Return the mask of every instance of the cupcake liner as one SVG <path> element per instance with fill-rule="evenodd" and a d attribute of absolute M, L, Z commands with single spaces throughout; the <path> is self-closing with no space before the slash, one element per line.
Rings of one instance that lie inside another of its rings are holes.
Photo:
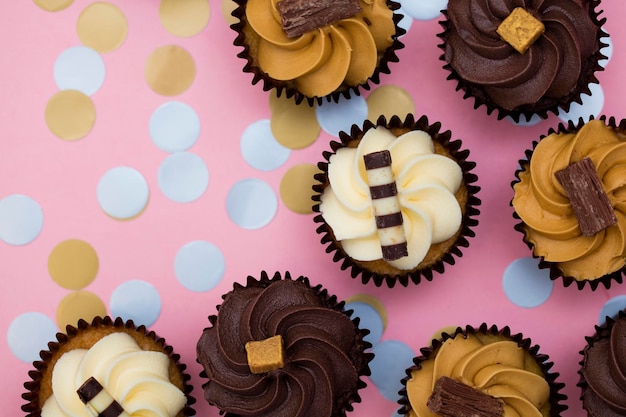
<path fill-rule="evenodd" d="M 30 381 L 25 382 L 24 386 L 28 391 L 22 394 L 22 398 L 28 402 L 20 408 L 30 417 L 40 417 L 41 409 L 46 398 L 41 398 L 42 383 L 51 376 L 54 365 L 64 352 L 68 344 L 75 342 L 88 335 L 89 331 L 96 329 L 107 333 L 124 332 L 132 336 L 142 346 L 141 340 L 148 340 L 150 344 L 159 348 L 170 360 L 170 378 L 173 373 L 178 373 L 181 379 L 179 389 L 181 389 L 187 398 L 187 402 L 183 409 L 179 412 L 178 416 L 190 416 L 195 415 L 195 411 L 191 406 L 197 401 L 191 394 L 193 387 L 189 382 L 191 378 L 186 372 L 186 365 L 180 362 L 180 355 L 174 352 L 172 347 L 166 344 L 165 339 L 158 337 L 154 331 L 148 331 L 144 325 L 136 326 L 132 320 L 125 321 L 118 317 L 114 319 L 108 316 L 103 317 L 95 317 L 90 324 L 81 318 L 75 327 L 70 325 L 66 326 L 66 333 L 56 333 L 56 341 L 48 342 L 48 350 L 42 350 L 40 354 L 41 360 L 33 362 L 34 370 L 29 371 Z M 92 344 L 98 340 L 94 340 Z"/>
<path fill-rule="evenodd" d="M 515 224 L 514 229 L 523 234 L 523 240 L 530 250 L 533 258 L 538 259 L 540 269 L 549 269 L 549 276 L 552 281 L 560 280 L 565 287 L 569 287 L 574 282 L 580 291 L 588 284 L 593 292 L 602 284 L 608 290 L 613 282 L 622 283 L 624 274 L 626 273 L 626 267 L 598 278 L 594 279 L 590 279 L 578 280 L 573 277 L 564 274 L 555 262 L 546 261 L 544 257 L 535 255 L 534 244 L 528 240 L 525 225 L 515 210 L 513 210 L 512 216 L 518 223 Z M 578 130 L 586 123 L 584 119 L 580 118 L 576 123 L 570 120 L 567 124 L 561 123 L 555 128 L 550 128 L 546 134 L 541 136 L 540 140 L 552 134 L 572 133 Z M 533 141 L 532 148 L 525 151 L 525 159 L 519 160 L 519 167 L 515 173 L 515 179 L 511 183 L 511 189 L 520 181 L 519 175 L 529 164 L 535 149 L 540 141 Z M 626 131 L 626 118 L 617 123 L 615 118 L 602 115 L 597 119 L 604 122 L 608 126 L 621 131 Z M 591 115 L 589 121 L 596 119 Z M 512 199 L 509 206 L 513 207 Z"/>
<path fill-rule="evenodd" d="M 518 124 L 521 120 L 530 121 L 532 117 L 536 115 L 543 119 L 548 118 L 550 113 L 558 115 L 561 111 L 568 112 L 572 103 L 582 104 L 582 95 L 591 95 L 589 84 L 600 84 L 595 74 L 605 69 L 600 65 L 600 61 L 607 58 L 600 50 L 608 45 L 601 40 L 609 35 L 602 28 L 607 19 L 598 17 L 603 11 L 595 11 L 600 4 L 600 0 L 588 0 L 589 8 L 589 15 L 592 21 L 598 29 L 597 35 L 598 49 L 583 65 L 579 79 L 575 88 L 567 95 L 558 99 L 554 98 L 543 98 L 533 105 L 524 105 L 515 110 L 507 110 L 494 103 L 484 91 L 483 86 L 463 80 L 447 61 L 445 57 L 446 45 L 446 38 L 450 28 L 447 10 L 441 11 L 444 18 L 439 23 L 444 30 L 436 35 L 443 41 L 437 46 L 445 52 L 438 58 L 445 63 L 443 67 L 448 73 L 447 80 L 456 81 L 455 91 L 463 90 L 463 99 L 474 99 L 473 108 L 477 109 L 484 105 L 489 116 L 496 110 L 498 120 L 509 117 Z"/>
<path fill-rule="evenodd" d="M 549 356 L 545 354 L 539 353 L 540 346 L 536 345 L 532 345 L 531 339 L 525 337 L 520 333 L 512 334 L 510 328 L 506 326 L 500 329 L 495 325 L 490 325 L 483 323 L 477 328 L 470 325 L 463 327 L 457 327 L 455 331 L 451 333 L 445 332 L 439 338 L 431 340 L 431 346 L 420 348 L 420 354 L 413 359 L 413 365 L 406 369 L 406 375 L 401 382 L 403 387 L 399 392 L 400 398 L 398 401 L 401 407 L 398 411 L 399 414 L 407 415 L 411 409 L 406 387 L 408 381 L 412 378 L 412 371 L 421 369 L 422 362 L 435 357 L 438 351 L 445 341 L 449 339 L 453 339 L 457 337 L 466 337 L 470 334 L 478 334 L 499 337 L 516 342 L 518 346 L 528 352 L 534 359 L 541 369 L 544 376 L 550 387 L 550 416 L 555 417 L 560 416 L 562 412 L 568 408 L 563 402 L 567 399 L 566 395 L 560 392 L 565 387 L 564 383 L 558 382 L 559 374 L 550 371 L 555 363 L 549 361 Z"/>
<path fill-rule="evenodd" d="M 250 53 L 250 47 L 246 40 L 246 25 L 245 9 L 248 0 L 232 0 L 238 5 L 231 14 L 239 21 L 229 26 L 237 33 L 233 44 L 244 49 L 236 55 L 246 61 L 242 72 L 253 74 L 252 85 L 262 82 L 262 87 L 264 91 L 276 90 L 276 95 L 280 98 L 283 92 L 287 98 L 293 98 L 296 104 L 300 104 L 304 99 L 312 108 L 315 104 L 320 105 L 325 101 L 337 103 L 343 97 L 348 100 L 353 95 L 358 96 L 362 95 L 360 89 L 370 90 L 372 84 L 380 84 L 380 74 L 390 74 L 389 63 L 394 63 L 399 61 L 396 51 L 404 48 L 404 44 L 398 39 L 407 32 L 398 25 L 403 16 L 396 11 L 400 9 L 400 4 L 392 0 L 387 0 L 387 6 L 394 12 L 393 19 L 397 31 L 393 39 L 393 43 L 380 55 L 378 64 L 373 74 L 362 84 L 354 86 L 343 85 L 337 90 L 332 93 L 322 97 L 310 97 L 303 94 L 288 81 L 276 80 L 264 72 L 255 62 L 254 57 Z"/>
<path fill-rule="evenodd" d="M 330 141 L 332 152 L 328 151 L 323 152 L 324 161 L 317 164 L 322 172 L 314 176 L 319 183 L 313 185 L 314 194 L 312 198 L 314 202 L 313 211 L 319 213 L 314 218 L 314 222 L 319 224 L 316 231 L 321 237 L 320 242 L 326 246 L 326 253 L 333 253 L 333 262 L 339 262 L 342 270 L 350 269 L 350 274 L 352 278 L 360 277 L 363 285 L 371 281 L 378 287 L 385 285 L 392 288 L 398 283 L 406 288 L 410 283 L 420 284 L 422 277 L 428 281 L 433 280 L 433 272 L 443 273 L 447 265 L 454 265 L 456 258 L 462 257 L 462 248 L 469 247 L 468 239 L 475 236 L 474 227 L 478 225 L 478 221 L 475 217 L 480 213 L 478 209 L 481 202 L 476 196 L 480 189 L 476 184 L 478 178 L 472 171 L 476 164 L 467 160 L 469 150 L 461 149 L 462 143 L 459 139 L 451 140 L 451 131 L 442 131 L 440 122 L 430 124 L 426 116 L 422 116 L 416 120 L 414 115 L 410 114 L 403 120 L 394 115 L 388 122 L 385 116 L 380 116 L 376 122 L 366 120 L 361 128 L 356 125 L 352 125 L 350 133 L 340 132 L 339 137 L 341 141 Z M 402 132 L 413 130 L 422 130 L 428 133 L 433 139 L 445 148 L 461 167 L 463 174 L 463 181 L 468 193 L 467 202 L 462 209 L 463 214 L 460 231 L 455 240 L 443 256 L 432 264 L 426 267 L 419 266 L 412 270 L 407 271 L 399 270 L 394 274 L 380 274 L 367 270 L 367 262 L 356 261 L 349 257 L 341 247 L 341 243 L 335 240 L 332 229 L 325 221 L 320 211 L 321 194 L 328 185 L 328 163 L 331 156 L 340 148 L 353 145 L 370 129 L 380 126 Z"/>
<path fill-rule="evenodd" d="M 326 308 L 340 312 L 350 318 L 356 331 L 355 342 L 351 349 L 350 356 L 358 374 L 358 380 L 355 388 L 346 395 L 335 400 L 335 404 L 338 408 L 333 412 L 332 417 L 345 417 L 346 413 L 353 410 L 353 404 L 361 402 L 359 391 L 367 386 L 363 377 L 372 375 L 368 364 L 375 356 L 370 350 L 373 345 L 364 339 L 370 332 L 370 330 L 359 327 L 360 320 L 357 316 L 354 320 L 350 317 L 354 310 L 345 310 L 345 301 L 339 301 L 335 295 L 331 295 L 321 284 L 312 286 L 308 278 L 304 276 L 292 277 L 290 272 L 285 272 L 284 276 L 279 272 L 275 272 L 271 278 L 266 271 L 261 271 L 260 278 L 248 276 L 244 285 L 235 282 L 231 291 L 221 296 L 224 301 L 229 294 L 244 288 L 266 288 L 276 281 L 286 280 L 299 282 L 313 291 L 314 295 L 319 299 Z M 205 330 L 214 327 L 217 321 L 217 315 L 210 315 L 208 319 L 211 325 Z M 220 410 L 220 414 L 230 417 L 238 417 L 238 415 Z M 199 375 L 204 381 L 209 377 L 203 369 Z M 208 381 L 202 384 L 203 389 L 207 386 Z M 219 315 L 221 304 L 216 307 Z"/>

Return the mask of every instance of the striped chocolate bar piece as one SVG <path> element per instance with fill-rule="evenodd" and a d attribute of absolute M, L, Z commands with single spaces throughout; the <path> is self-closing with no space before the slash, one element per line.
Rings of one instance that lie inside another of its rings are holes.
<path fill-rule="evenodd" d="M 281 15 L 281 21 L 283 30 L 288 38 L 293 38 L 315 29 L 334 23 L 340 20 L 352 17 L 361 11 L 360 5 L 358 0 L 281 0 L 276 3 L 276 7 Z"/>
<path fill-rule="evenodd" d="M 123 408 L 104 388 L 94 377 L 89 377 L 77 391 L 77 393 L 82 402 L 98 417 L 131 417 Z"/>
<path fill-rule="evenodd" d="M 437 381 L 431 395 L 427 401 L 427 406 L 430 411 L 442 417 L 501 417 L 504 413 L 504 405 L 502 401 L 465 384 L 448 377 L 442 376 Z"/>
<path fill-rule="evenodd" d="M 408 251 L 402 216 L 399 203 L 396 184 L 391 166 L 392 162 L 390 152 L 385 150 L 364 155 L 364 161 L 378 234 L 384 259 L 388 261 L 396 260 L 408 255 Z"/>

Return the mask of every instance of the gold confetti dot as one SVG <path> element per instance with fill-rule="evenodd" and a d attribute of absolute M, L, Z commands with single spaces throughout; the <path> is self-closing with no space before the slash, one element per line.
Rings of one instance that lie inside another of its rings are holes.
<path fill-rule="evenodd" d="M 73 292 L 64 297 L 58 305 L 56 317 L 58 325 L 60 329 L 65 329 L 67 325 L 76 326 L 79 319 L 83 319 L 88 322 L 92 321 L 95 316 L 105 316 L 107 313 L 105 304 L 98 296 L 88 291 L 81 290 Z"/>
<path fill-rule="evenodd" d="M 346 303 L 356 302 L 360 302 L 368 305 L 374 308 L 381 318 L 383 325 L 383 330 L 386 329 L 388 322 L 388 314 L 386 309 L 383 303 L 377 298 L 371 295 L 367 294 L 356 294 L 345 299 Z"/>
<path fill-rule="evenodd" d="M 300 164 L 289 169 L 284 175 L 280 184 L 280 195 L 283 202 L 288 209 L 300 214 L 308 214 L 312 213 L 312 207 L 314 203 L 311 198 L 313 194 L 312 186 L 317 182 L 313 176 L 321 171 L 316 166 L 309 164 Z"/>
<path fill-rule="evenodd" d="M 50 275 L 55 282 L 63 288 L 76 290 L 84 288 L 94 280 L 97 274 L 99 266 L 99 262 L 97 254 L 91 245 L 84 241 L 76 239 L 69 239 L 60 243 L 53 249 L 48 258 L 48 270 Z"/>
<path fill-rule="evenodd" d="M 394 115 L 398 116 L 403 120 L 407 114 L 411 114 L 415 113 L 415 105 L 413 100 L 409 93 L 400 87 L 392 85 L 386 85 L 375 89 L 367 98 L 366 102 L 368 106 L 368 120 L 375 121 L 383 114 L 388 121 Z"/>
<path fill-rule="evenodd" d="M 222 14 L 227 24 L 230 25 L 238 22 L 239 20 L 232 16 L 232 12 L 237 8 L 237 4 L 232 0 L 222 0 Z"/>
<path fill-rule="evenodd" d="M 159 11 L 159 15 L 161 23 L 166 30 L 174 36 L 185 37 L 193 36 L 201 32 L 206 26 L 209 20 L 210 14 L 210 8 L 207 0 L 161 0 Z"/>
<path fill-rule="evenodd" d="M 63 10 L 70 6 L 73 2 L 73 0 L 34 0 L 34 3 L 43 10 L 51 12 L 55 12 Z"/>
<path fill-rule="evenodd" d="M 76 90 L 63 90 L 54 95 L 48 102 L 45 111 L 45 119 L 50 131 L 60 139 L 71 141 L 79 139 L 87 135 L 91 130 L 95 122 L 96 116 L 95 107 L 90 97 Z"/>
<path fill-rule="evenodd" d="M 196 72 L 195 64 L 192 57 L 186 50 L 181 47 L 173 45 L 168 45 L 155 49 L 147 60 L 145 68 L 145 77 L 146 81 L 152 90 L 158 94 L 166 96 L 174 96 L 182 93 L 188 89 L 194 81 Z"/>
<path fill-rule="evenodd" d="M 97 2 L 91 4 L 83 10 L 78 19 L 77 27 L 77 31 L 79 38 L 83 44 L 101 53 L 110 52 L 120 47 L 126 39 L 128 28 L 127 20 L 123 12 L 119 8 L 112 4 L 104 2 Z"/>
<path fill-rule="evenodd" d="M 272 113 L 270 124 L 273 135 L 280 144 L 292 150 L 302 149 L 314 143 L 319 136 L 321 129 L 315 113 L 315 108 L 310 106 L 304 102 L 298 105 L 292 99 L 288 99 L 284 97 L 278 98 L 275 94 L 270 96 L 270 108 Z"/>

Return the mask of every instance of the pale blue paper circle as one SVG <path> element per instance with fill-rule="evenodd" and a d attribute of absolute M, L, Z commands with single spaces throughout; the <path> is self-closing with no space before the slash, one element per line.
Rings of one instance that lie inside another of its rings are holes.
<path fill-rule="evenodd" d="M 30 243 L 38 237 L 43 227 L 43 213 L 39 204 L 30 197 L 20 194 L 12 194 L 0 200 L 0 240 L 12 245 L 20 246 Z"/>
<path fill-rule="evenodd" d="M 39 355 L 41 350 L 47 350 L 47 343 L 51 341 L 56 341 L 56 334 L 58 330 L 54 321 L 44 314 L 37 312 L 28 312 L 15 317 L 10 324 L 7 333 L 7 341 L 9 348 L 15 357 L 24 362 L 29 363 L 41 359 Z"/>
<path fill-rule="evenodd" d="M 160 313 L 162 304 L 160 295 L 155 287 L 151 284 L 145 281 L 139 280 L 130 280 L 118 286 L 111 295 L 110 302 L 111 315 L 115 317 L 120 317 L 126 320 L 132 320 L 137 325 L 141 325 L 150 326 L 155 322 Z"/>
<path fill-rule="evenodd" d="M 106 72 L 104 62 L 99 53 L 89 47 L 83 46 L 76 46 L 67 49 L 60 54 L 55 63 L 54 68 L 54 78 L 57 85 L 61 90 L 77 90 L 89 96 L 92 95 L 100 89 L 104 81 Z"/>
<path fill-rule="evenodd" d="M 553 286 L 553 281 L 549 278 L 549 269 L 538 269 L 538 260 L 531 257 L 524 257 L 515 260 L 508 265 L 504 272 L 502 281 L 504 293 L 511 302 L 521 307 L 531 308 L 537 307 L 546 302 L 552 292 Z"/>
<path fill-rule="evenodd" d="M 102 176 L 97 187 L 97 199 L 102 210 L 110 216 L 119 219 L 129 219 L 141 213 L 147 204 L 149 196 L 149 190 L 148 185 L 143 175 L 131 167 L 122 166 L 111 169 Z"/>
<path fill-rule="evenodd" d="M 177 253 L 174 264 L 174 268 L 177 279 L 185 288 L 195 292 L 204 292 L 212 289 L 221 282 L 225 272 L 225 259 L 220 249 L 210 242 L 202 241 L 193 241 L 184 245 Z"/>
<path fill-rule="evenodd" d="M 371 374 L 370 378 L 372 382 L 379 390 L 382 395 L 389 400 L 394 402 L 399 399 L 398 392 L 403 387 L 401 381 L 406 375 L 405 370 L 413 365 L 414 352 L 409 346 L 402 342 L 394 340 L 386 340 L 379 343 L 373 347 L 372 352 L 376 355 L 370 363 Z"/>
<path fill-rule="evenodd" d="M 415 19 L 422 20 L 431 20 L 440 17 L 441 10 L 447 9 L 448 0 L 399 0 L 403 10 L 409 15 Z"/>
<path fill-rule="evenodd" d="M 360 319 L 360 327 L 370 330 L 370 333 L 363 338 L 365 340 L 375 346 L 381 339 L 384 329 L 384 323 L 382 318 L 376 309 L 372 306 L 363 302 L 351 302 L 345 304 L 345 310 L 353 310 L 351 317 L 353 319 L 357 317 Z"/>
<path fill-rule="evenodd" d="M 401 20 L 399 21 L 398 26 L 402 28 L 408 33 L 412 25 L 414 19 L 401 7 L 399 7 L 401 8 L 394 12 L 403 16 Z"/>
<path fill-rule="evenodd" d="M 253 168 L 263 171 L 272 171 L 282 166 L 288 159 L 291 153 L 290 149 L 283 146 L 276 140 L 271 130 L 269 119 L 263 119 L 250 124 L 244 131 L 241 137 L 240 144 L 242 155 L 245 161 Z"/>
<path fill-rule="evenodd" d="M 258 229 L 268 224 L 274 217 L 276 213 L 278 204 L 277 196 L 272 188 L 265 182 L 259 179 L 252 179 L 244 179 L 234 184 L 228 193 L 226 204 L 227 212 L 232 221 L 239 226 L 245 229 Z"/>
<path fill-rule="evenodd" d="M 192 147 L 197 141 L 199 137 L 201 128 L 200 120 L 194 109 L 185 103 L 175 101 L 171 101 L 163 104 L 154 111 L 149 122 L 149 130 L 152 141 L 158 148 L 166 152 L 174 152 L 185 151 Z"/>
<path fill-rule="evenodd" d="M 607 57 L 606 59 L 603 59 L 599 61 L 599 65 L 605 68 L 608 64 L 612 58 L 614 49 L 612 40 L 613 39 L 609 36 L 601 38 L 603 39 L 600 40 L 607 45 L 601 49 L 601 53 Z"/>
<path fill-rule="evenodd" d="M 605 303 L 602 308 L 599 315 L 598 320 L 598 325 L 603 325 L 606 321 L 606 317 L 614 317 L 622 310 L 626 309 L 626 295 L 619 295 L 612 298 Z"/>
<path fill-rule="evenodd" d="M 350 99 L 346 99 L 342 96 L 337 103 L 333 102 L 325 102 L 316 108 L 316 116 L 319 123 L 324 131 L 333 136 L 338 137 L 340 130 L 349 133 L 352 125 L 355 124 L 360 127 L 362 127 L 364 120 L 367 119 L 368 111 L 368 107 L 365 99 L 361 96 L 355 96 Z"/>
<path fill-rule="evenodd" d="M 590 84 L 589 88 L 591 92 L 591 96 L 584 94 L 581 97 L 582 101 L 582 105 L 577 103 L 571 103 L 570 110 L 566 113 L 560 111 L 558 117 L 565 123 L 572 121 L 576 124 L 580 118 L 587 122 L 592 114 L 596 118 L 601 114 L 604 106 L 605 98 L 603 88 L 598 84 Z"/>
<path fill-rule="evenodd" d="M 192 153 L 186 152 L 177 152 L 168 156 L 161 165 L 158 172 L 158 183 L 161 190 L 166 197 L 173 201 L 181 203 L 186 203 L 194 201 L 201 197 L 208 187 L 209 181 L 209 172 L 202 158 Z"/>

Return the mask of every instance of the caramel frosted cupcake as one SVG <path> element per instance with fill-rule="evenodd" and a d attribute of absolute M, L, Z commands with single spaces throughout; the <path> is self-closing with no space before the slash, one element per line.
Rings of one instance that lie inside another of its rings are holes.
<path fill-rule="evenodd" d="M 439 46 L 445 53 L 440 57 L 447 64 L 443 67 L 451 72 L 447 79 L 457 80 L 457 90 L 464 90 L 464 98 L 474 98 L 474 107 L 486 106 L 489 115 L 496 109 L 499 120 L 509 115 L 516 123 L 523 115 L 528 121 L 535 113 L 545 119 L 549 112 L 558 113 L 560 109 L 568 112 L 571 102 L 581 103 L 581 94 L 591 94 L 588 85 L 599 82 L 593 73 L 603 69 L 598 63 L 604 57 L 599 50 L 606 45 L 601 42 L 601 38 L 607 36 L 601 28 L 606 19 L 600 19 L 597 10 L 600 0 L 547 0 L 539 1 L 523 0 L 516 2 L 501 0 L 450 0 L 445 13 L 446 19 L 442 22 L 443 32 L 438 35 L 444 42 Z"/>
<path fill-rule="evenodd" d="M 348 99 L 353 94 L 360 95 L 359 86 L 369 90 L 369 82 L 378 84 L 380 73 L 390 73 L 388 63 L 398 61 L 396 50 L 403 48 L 403 44 L 397 38 L 406 32 L 397 25 L 402 16 L 393 12 L 399 8 L 399 4 L 390 0 L 234 0 L 238 5 L 232 15 L 240 21 L 231 26 L 238 34 L 234 44 L 245 48 L 237 55 L 248 61 L 242 70 L 253 74 L 252 85 L 262 81 L 264 91 L 276 88 L 278 96 L 284 91 L 298 103 L 306 99 L 310 105 L 322 103 L 323 99 L 338 101 L 341 95 Z"/>
<path fill-rule="evenodd" d="M 124 322 L 121 318 L 97 317 L 90 323 L 80 319 L 76 327 L 67 325 L 66 333 L 57 333 L 57 340 L 48 344 L 49 350 L 40 352 L 41 360 L 34 362 L 35 370 L 28 372 L 32 380 L 23 384 L 28 391 L 22 397 L 29 402 L 21 407 L 29 417 L 110 415 L 105 413 L 116 411 L 116 417 L 122 410 L 132 417 L 137 416 L 181 417 L 196 414 L 191 406 L 196 400 L 191 396 L 192 386 L 188 383 L 190 376 L 185 373 L 186 366 L 179 361 L 179 355 L 152 331 L 147 331 L 144 325 L 136 327 L 131 320 Z"/>
<path fill-rule="evenodd" d="M 358 327 L 358 319 L 351 320 L 348 313 L 343 310 L 344 303 L 339 301 L 319 285 L 312 287 L 306 277 L 292 278 L 287 272 L 283 279 L 278 272 L 271 278 L 263 271 L 259 279 L 249 276 L 245 286 L 235 283 L 233 290 L 223 296 L 223 302 L 218 308 L 218 313 L 209 317 L 210 326 L 204 330 L 197 344 L 197 359 L 203 368 L 202 377 L 208 380 L 203 386 L 205 399 L 228 416 L 281 417 L 340 417 L 352 410 L 352 403 L 361 401 L 357 391 L 367 385 L 360 377 L 370 374 L 368 363 L 374 355 L 364 351 L 372 346 L 362 338 L 370 332 Z"/>
<path fill-rule="evenodd" d="M 548 362 L 549 356 L 539 353 L 539 345 L 531 346 L 531 341 L 520 334 L 511 335 L 509 327 L 498 329 L 495 325 L 490 327 L 484 323 L 477 328 L 468 325 L 463 329 L 459 327 L 453 334 L 443 333 L 441 338 L 433 340 L 431 346 L 420 349 L 421 355 L 414 358 L 414 365 L 407 369 L 407 375 L 402 382 L 404 387 L 400 392 L 402 397 L 399 401 L 402 407 L 399 412 L 410 417 L 462 416 L 524 417 L 533 416 L 559 416 L 567 407 L 562 403 L 567 397 L 559 392 L 565 385 L 556 381 L 560 374 L 549 372 L 554 363 Z"/>
<path fill-rule="evenodd" d="M 412 114 L 403 121 L 394 115 L 388 122 L 382 115 L 376 123 L 367 120 L 361 129 L 354 125 L 350 133 L 340 132 L 340 142 L 331 142 L 332 152 L 323 152 L 324 161 L 317 164 L 322 172 L 315 177 L 320 183 L 314 185 L 314 211 L 320 213 L 315 217 L 322 244 L 327 244 L 326 252 L 334 252 L 333 260 L 341 263 L 341 269 L 349 269 L 353 278 L 360 277 L 364 284 L 372 280 L 378 286 L 384 284 L 392 288 L 397 282 L 406 287 L 409 282 L 419 283 L 422 277 L 431 281 L 434 271 L 442 273 L 446 264 L 454 264 L 456 257 L 462 256 L 460 248 L 469 246 L 467 238 L 475 236 L 472 228 L 478 224 L 476 218 L 480 201 L 476 196 L 479 189 L 476 175 L 472 173 L 475 163 L 468 161 L 469 150 L 461 150 L 461 140 L 451 140 L 451 131 L 440 131 L 440 123 L 429 124 L 426 115 L 416 120 Z"/>
<path fill-rule="evenodd" d="M 535 257 L 540 259 L 539 267 L 550 268 L 551 279 L 562 277 L 565 287 L 575 282 L 580 290 L 588 283 L 594 291 L 601 282 L 608 289 L 612 281 L 621 283 L 626 260 L 626 191 L 624 187 L 626 160 L 626 120 L 617 124 L 613 118 L 602 117 L 585 123 L 581 119 L 578 124 L 559 125 L 556 131 L 552 129 L 526 152 L 527 159 L 520 161 L 520 167 L 512 184 L 514 195 L 511 203 L 514 208 L 514 218 L 521 220 L 514 228 L 524 234 L 524 239 Z"/>
<path fill-rule="evenodd" d="M 586 338 L 587 344 L 580 353 L 584 357 L 580 363 L 580 380 L 578 384 L 582 391 L 580 396 L 584 407 L 589 417 L 616 417 L 626 415 L 626 311 L 620 311 L 616 317 L 612 318 L 607 317 L 607 321 L 601 326 L 596 326 L 594 335 Z"/>

